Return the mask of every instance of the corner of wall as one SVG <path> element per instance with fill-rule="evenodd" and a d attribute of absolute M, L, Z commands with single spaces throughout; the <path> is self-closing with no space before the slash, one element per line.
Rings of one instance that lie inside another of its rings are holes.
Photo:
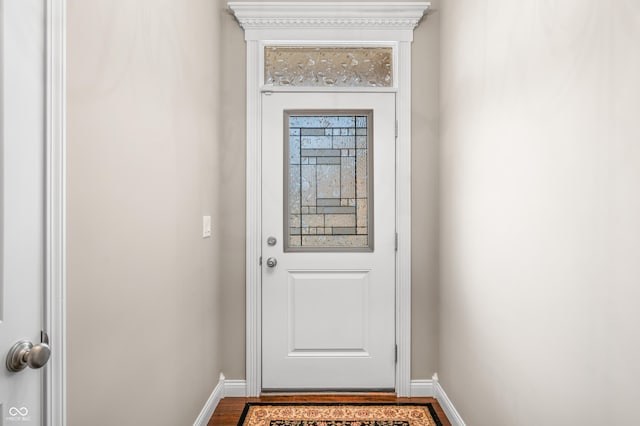
<path fill-rule="evenodd" d="M 207 426 L 208 423 L 220 401 L 224 398 L 225 394 L 224 390 L 225 380 L 224 374 L 220 372 L 219 380 L 198 416 L 194 422 L 192 426 Z"/>
<path fill-rule="evenodd" d="M 441 385 L 439 381 L 438 373 L 434 373 L 432 380 L 433 384 L 433 396 L 437 399 L 439 403 L 452 425 L 453 426 L 466 426 L 466 423 L 465 423 Z"/>

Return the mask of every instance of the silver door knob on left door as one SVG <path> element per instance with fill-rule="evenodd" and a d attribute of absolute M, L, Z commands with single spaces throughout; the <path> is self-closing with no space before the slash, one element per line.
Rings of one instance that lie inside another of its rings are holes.
<path fill-rule="evenodd" d="M 45 342 L 34 345 L 29 340 L 19 340 L 9 351 L 6 360 L 6 366 L 9 371 L 14 372 L 18 372 L 26 368 L 27 366 L 33 369 L 38 369 L 47 364 L 51 354 L 50 346 Z"/>
<path fill-rule="evenodd" d="M 268 267 L 272 268 L 276 266 L 277 264 L 277 259 L 273 257 L 269 257 L 266 262 Z"/>

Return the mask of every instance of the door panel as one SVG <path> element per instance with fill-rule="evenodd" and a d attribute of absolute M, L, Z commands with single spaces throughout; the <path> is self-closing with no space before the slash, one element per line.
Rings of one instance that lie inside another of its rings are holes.
<path fill-rule="evenodd" d="M 43 370 L 27 368 L 18 372 L 9 372 L 5 365 L 6 354 L 17 341 L 25 339 L 37 344 L 41 342 L 40 332 L 43 328 L 44 252 L 45 201 L 44 174 L 45 148 L 45 2 L 41 0 L 0 0 L 2 84 L 0 134 L 2 147 L 0 189 L 2 193 L 0 236 L 2 248 L 0 295 L 0 402 L 2 409 L 0 424 L 21 424 L 42 425 L 42 393 Z"/>
<path fill-rule="evenodd" d="M 391 93 L 276 93 L 263 96 L 263 185 L 262 189 L 263 227 L 262 323 L 263 389 L 394 389 L 395 378 L 395 95 Z"/>
<path fill-rule="evenodd" d="M 293 272 L 289 271 L 289 337 L 290 347 L 289 356 L 361 356 L 367 354 L 368 321 L 369 311 L 368 312 L 369 271 L 307 271 Z M 325 315 L 331 311 L 340 312 L 340 315 Z M 339 299 L 332 296 L 340 293 Z"/>

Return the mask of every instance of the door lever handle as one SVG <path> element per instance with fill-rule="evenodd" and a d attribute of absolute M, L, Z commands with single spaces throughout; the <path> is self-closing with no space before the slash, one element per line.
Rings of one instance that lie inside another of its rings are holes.
<path fill-rule="evenodd" d="M 33 369 L 38 369 L 46 365 L 52 353 L 47 341 L 34 345 L 29 340 L 20 340 L 14 344 L 7 354 L 6 363 L 7 369 L 12 372 L 18 372 L 26 368 L 27 366 Z"/>

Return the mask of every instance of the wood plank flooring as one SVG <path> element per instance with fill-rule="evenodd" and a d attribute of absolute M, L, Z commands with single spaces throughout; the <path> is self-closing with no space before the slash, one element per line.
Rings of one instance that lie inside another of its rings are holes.
<path fill-rule="evenodd" d="M 343 403 L 358 402 L 403 402 L 432 403 L 439 418 L 441 419 L 443 426 L 451 426 L 441 407 L 435 399 L 426 397 L 422 398 L 397 398 L 395 394 L 385 393 L 373 393 L 369 394 L 349 395 L 331 395 L 327 394 L 309 395 L 285 395 L 275 396 L 264 395 L 259 398 L 239 398 L 229 397 L 221 400 L 207 426 L 236 426 L 240 418 L 246 402 L 339 402 Z"/>

